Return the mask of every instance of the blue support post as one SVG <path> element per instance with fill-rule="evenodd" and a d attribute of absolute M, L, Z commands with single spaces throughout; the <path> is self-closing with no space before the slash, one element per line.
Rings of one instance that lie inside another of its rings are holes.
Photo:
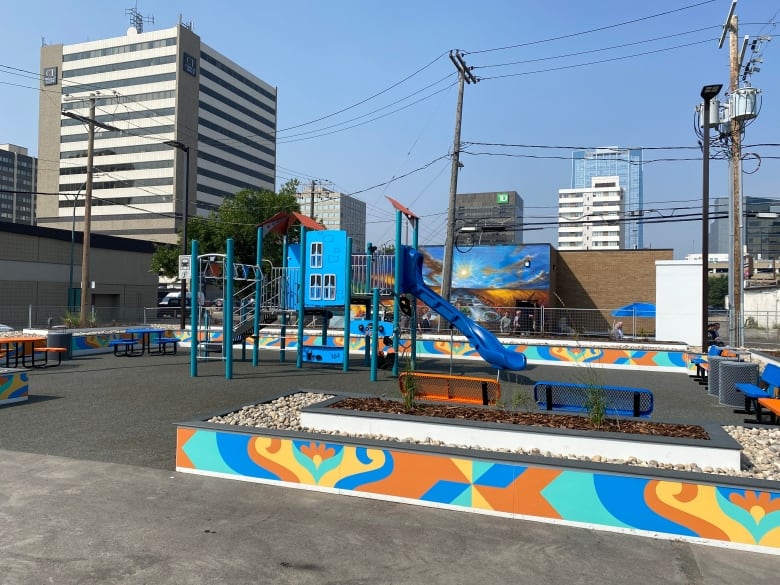
<path fill-rule="evenodd" d="M 400 323 L 400 317 L 399 313 L 400 301 L 401 259 L 401 231 L 402 215 L 400 210 L 396 210 L 395 258 L 394 267 L 394 299 L 393 322 L 394 335 L 393 336 L 393 346 L 395 353 L 395 358 L 392 370 L 393 376 L 398 376 L 399 366 L 399 339 L 400 333 L 399 329 Z"/>
<path fill-rule="evenodd" d="M 302 368 L 303 358 L 303 349 L 304 321 L 305 315 L 304 311 L 306 295 L 305 268 L 309 261 L 308 249 L 306 247 L 306 236 L 307 230 L 302 224 L 300 230 L 300 257 L 299 292 L 298 301 L 299 299 L 298 316 L 297 339 L 297 347 L 296 368 Z"/>
<path fill-rule="evenodd" d="M 225 297 L 223 301 L 223 354 L 225 361 L 225 376 L 227 380 L 232 379 L 233 353 L 233 292 L 234 240 L 230 237 L 226 242 L 226 261 L 224 269 L 224 273 L 226 280 L 225 293 Z"/>
<path fill-rule="evenodd" d="M 372 288 L 372 330 L 370 340 L 371 363 L 370 376 L 370 381 L 375 382 L 377 379 L 377 366 L 378 358 L 377 354 L 378 350 L 378 329 L 379 322 L 378 318 L 379 310 L 379 288 Z"/>
<path fill-rule="evenodd" d="M 351 254 L 353 239 L 349 236 L 347 239 L 347 249 L 349 253 L 347 256 L 345 280 L 345 302 L 344 325 L 344 351 L 343 372 L 349 371 L 350 338 L 351 320 L 351 294 L 352 286 L 351 279 L 352 277 Z"/>
<path fill-rule="evenodd" d="M 366 248 L 366 271 L 365 290 L 365 294 L 367 294 L 372 290 L 371 283 L 371 276 L 373 256 L 372 251 L 371 253 L 372 243 L 367 241 Z"/>
<path fill-rule="evenodd" d="M 190 262 L 191 272 L 191 294 L 193 299 L 197 299 L 200 287 L 200 281 L 198 255 L 198 240 L 191 240 L 191 258 Z M 191 318 L 190 366 L 190 373 L 191 377 L 197 377 L 198 373 L 197 360 L 198 346 L 198 319 Z"/>
<path fill-rule="evenodd" d="M 280 344 L 279 363 L 285 363 L 286 345 L 287 319 L 287 307 L 288 261 L 287 257 L 288 253 L 288 244 L 287 235 L 283 235 L 282 250 L 282 279 L 280 283 L 280 308 L 282 311 L 281 319 Z"/>
<path fill-rule="evenodd" d="M 257 240 L 256 265 L 255 277 L 254 316 L 253 329 L 254 333 L 253 354 L 253 366 L 257 367 L 259 360 L 259 339 L 261 303 L 261 291 L 263 279 L 262 274 L 263 238 L 263 232 L 262 227 L 258 227 L 257 232 Z"/>
<path fill-rule="evenodd" d="M 417 347 L 417 331 L 418 315 L 417 310 L 418 304 L 416 298 L 412 306 L 413 313 L 411 322 L 412 324 L 410 359 L 410 367 L 412 371 L 416 370 L 417 363 L 416 359 Z M 414 250 L 418 250 L 418 218 L 408 219 L 412 224 L 413 231 L 412 236 L 412 246 Z M 396 258 L 396 262 L 398 262 L 398 255 Z"/>

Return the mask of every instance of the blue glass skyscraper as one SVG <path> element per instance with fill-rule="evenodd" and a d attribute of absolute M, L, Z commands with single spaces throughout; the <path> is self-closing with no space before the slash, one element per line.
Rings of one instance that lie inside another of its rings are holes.
<path fill-rule="evenodd" d="M 643 182 L 642 149 L 623 149 L 616 147 L 605 147 L 592 150 L 581 150 L 572 152 L 572 189 L 585 189 L 591 187 L 591 179 L 595 177 L 619 176 L 620 187 L 624 189 L 625 194 L 622 218 L 625 223 L 626 249 L 643 249 L 643 226 L 641 222 L 643 206 Z"/>

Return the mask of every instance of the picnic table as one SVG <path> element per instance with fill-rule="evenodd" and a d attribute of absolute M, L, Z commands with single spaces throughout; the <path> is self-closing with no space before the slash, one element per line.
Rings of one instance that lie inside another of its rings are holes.
<path fill-rule="evenodd" d="M 168 347 L 172 345 L 173 351 L 169 353 L 175 354 L 177 351 L 178 339 L 174 337 L 165 337 L 166 329 L 151 327 L 136 327 L 126 329 L 121 338 L 110 341 L 109 345 L 113 347 L 115 356 L 139 356 L 145 353 L 150 354 L 169 354 Z M 140 350 L 135 349 L 140 343 Z"/>
<path fill-rule="evenodd" d="M 0 355 L 5 354 L 5 368 L 17 368 L 21 361 L 22 367 L 28 367 L 27 361 L 30 360 L 30 367 L 35 367 L 35 353 L 34 349 L 38 346 L 45 346 L 48 338 L 41 336 L 14 336 L 0 338 Z"/>

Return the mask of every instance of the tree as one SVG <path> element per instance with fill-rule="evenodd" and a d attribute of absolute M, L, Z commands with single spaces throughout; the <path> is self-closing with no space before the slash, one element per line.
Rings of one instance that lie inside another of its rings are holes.
<path fill-rule="evenodd" d="M 710 276 L 708 279 L 708 305 L 712 307 L 725 308 L 724 300 L 728 294 L 728 278 L 725 276 Z"/>
<path fill-rule="evenodd" d="M 198 216 L 189 218 L 187 226 L 188 236 L 187 249 L 192 240 L 198 240 L 200 254 L 213 253 L 225 254 L 226 250 L 226 240 L 231 237 L 234 241 L 234 263 L 256 264 L 257 226 L 277 213 L 299 211 L 296 195 L 298 180 L 290 180 L 282 187 L 278 194 L 267 190 L 244 190 L 226 198 L 218 211 L 211 213 L 208 218 Z M 178 277 L 178 258 L 181 248 L 180 242 L 178 246 L 161 244 L 157 246 L 153 255 L 150 267 L 152 271 L 167 277 Z M 277 266 L 281 265 L 282 253 L 282 238 L 271 234 L 263 242 L 263 256 Z"/>

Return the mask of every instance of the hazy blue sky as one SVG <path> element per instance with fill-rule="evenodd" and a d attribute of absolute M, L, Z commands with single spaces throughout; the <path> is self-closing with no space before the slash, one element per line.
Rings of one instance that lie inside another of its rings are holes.
<path fill-rule="evenodd" d="M 515 190 L 524 198 L 527 224 L 555 221 L 558 189 L 570 187 L 572 148 L 608 146 L 645 147 L 645 207 L 659 223 L 645 226 L 645 246 L 674 249 L 676 259 L 700 250 L 700 221 L 674 222 L 672 218 L 701 211 L 702 165 L 694 127 L 694 111 L 703 84 L 729 82 L 728 38 L 720 50 L 718 40 L 731 0 L 658 0 L 651 2 L 556 0 L 467 2 L 335 0 L 240 1 L 146 0 L 135 5 L 143 15 L 155 18 L 145 30 L 174 27 L 181 16 L 206 43 L 279 89 L 278 182 L 292 178 L 329 181 L 331 188 L 360 197 L 368 204 L 368 238 L 380 244 L 394 237 L 394 215 L 383 195 L 396 198 L 421 216 L 421 243 L 442 244 L 444 239 L 457 92 L 455 69 L 447 55 L 451 49 L 461 50 L 480 82 L 466 87 L 461 140 L 465 143 L 458 192 Z M 0 58 L 0 141 L 26 146 L 37 155 L 38 83 L 29 73 L 38 74 L 41 42 L 69 44 L 123 35 L 131 22 L 125 11 L 135 3 L 100 0 L 63 1 L 4 2 Z M 761 89 L 761 113 L 746 131 L 744 152 L 759 155 L 745 160 L 744 194 L 780 198 L 780 39 L 762 44 L 760 71 L 751 77 L 752 85 Z M 738 0 L 739 36 L 772 35 L 780 7 L 776 0 Z M 711 197 L 726 196 L 730 190 L 726 161 L 712 161 Z M 555 228 L 525 232 L 525 243 L 556 243 Z"/>

